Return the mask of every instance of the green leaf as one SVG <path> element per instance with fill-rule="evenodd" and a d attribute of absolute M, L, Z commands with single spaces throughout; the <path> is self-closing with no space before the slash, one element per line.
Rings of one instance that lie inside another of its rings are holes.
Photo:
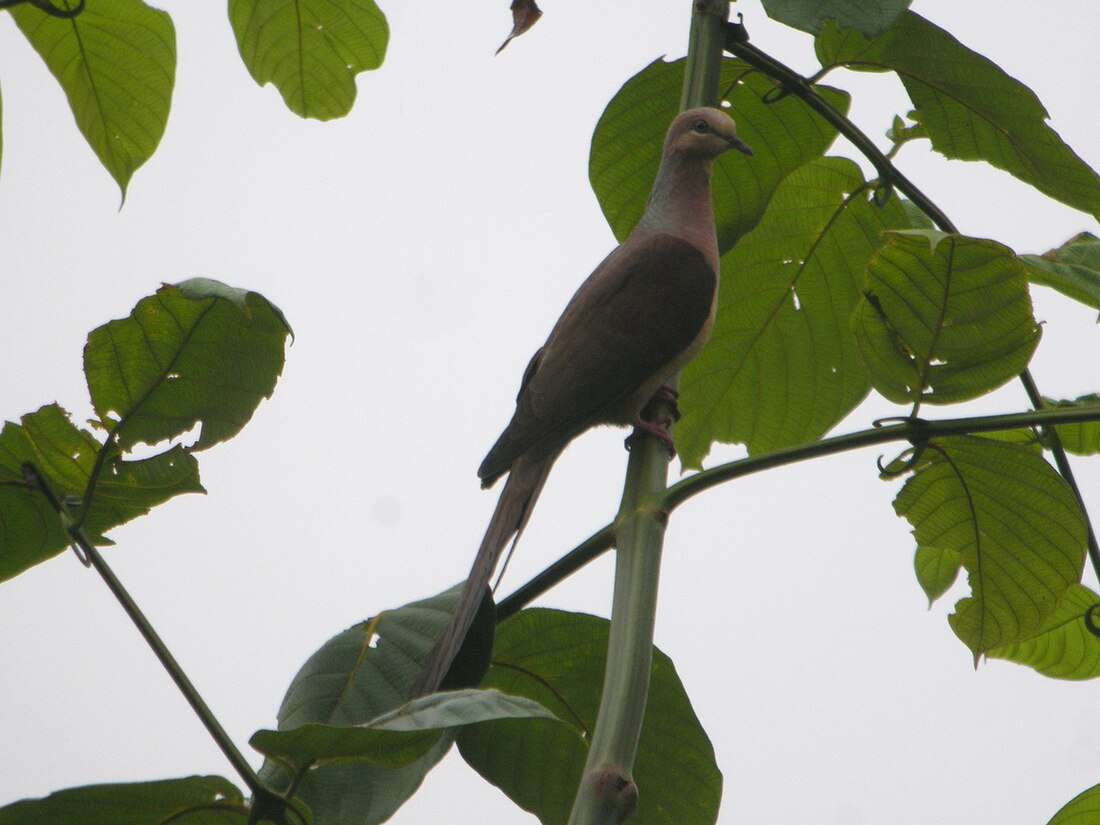
<path fill-rule="evenodd" d="M 1100 239 L 1087 232 L 1082 232 L 1069 240 L 1059 248 L 1050 250 L 1042 255 L 1023 255 L 1019 258 L 1027 264 L 1027 276 L 1031 282 L 1054 288 L 1071 298 L 1095 309 L 1100 309 Z"/>
<path fill-rule="evenodd" d="M 916 108 L 915 116 L 926 129 L 934 149 L 951 159 L 982 160 L 1011 174 L 1049 196 L 1100 219 L 1100 177 L 1046 124 L 1048 113 L 1033 92 L 989 60 L 967 48 L 943 30 L 913 12 L 906 12 L 886 31 L 870 40 L 854 29 L 841 32 L 829 24 L 815 42 L 818 56 L 823 66 L 845 65 L 858 71 L 896 71 Z"/>
<path fill-rule="evenodd" d="M 848 320 L 858 300 L 866 263 L 883 242 L 883 229 L 908 226 L 907 217 L 895 198 L 876 206 L 856 164 L 843 158 L 826 158 L 812 161 L 794 171 L 778 187 L 760 223 L 722 258 L 718 311 L 710 341 L 684 371 L 681 388 L 683 417 L 676 430 L 676 441 L 684 467 L 698 467 L 713 441 L 744 442 L 753 454 L 811 440 L 821 436 L 861 401 L 870 386 L 858 361 Z"/>
<path fill-rule="evenodd" d="M 110 430 L 123 451 L 140 442 L 152 444 L 181 435 L 201 421 L 201 434 L 192 449 L 201 450 L 234 436 L 248 422 L 261 400 L 271 395 L 284 363 L 284 344 L 290 330 L 279 310 L 257 293 L 233 290 L 215 281 L 198 279 L 175 286 L 165 285 L 156 294 L 140 301 L 128 318 L 113 321 L 91 332 L 85 350 L 85 371 L 99 426 Z"/>
<path fill-rule="evenodd" d="M 169 821 L 183 825 L 245 825 L 248 821 L 248 811 L 240 791 L 227 780 L 217 776 L 193 776 L 185 778 L 136 783 L 93 785 L 57 791 L 46 798 L 20 801 L 0 809 L 0 825 L 160 825 Z"/>
<path fill-rule="evenodd" d="M 996 242 L 923 230 L 889 233 L 888 241 L 868 263 L 864 295 L 851 318 L 858 354 L 876 390 L 895 403 L 952 403 L 977 397 L 1007 382 L 1025 368 L 1040 338 L 1040 328 L 1033 317 L 1024 268 L 1012 251 Z"/>
<path fill-rule="evenodd" d="M 1064 448 L 1069 452 L 1080 455 L 1092 455 L 1100 453 L 1100 421 L 1091 421 L 1072 424 L 1057 425 L 1056 430 Z M 1092 407 L 1100 405 L 1100 395 L 1090 394 L 1079 397 L 1073 401 L 1044 399 L 1044 408 L 1071 408 Z"/>
<path fill-rule="evenodd" d="M 593 730 L 599 704 L 608 640 L 608 621 L 597 617 L 544 609 L 527 609 L 499 625 L 492 666 L 484 683 L 514 695 L 529 696 L 584 732 Z M 640 790 L 639 806 L 631 820 L 648 825 L 710 825 L 716 821 L 721 792 L 721 775 L 715 763 L 713 749 L 693 711 L 685 691 L 668 656 L 655 649 L 649 697 L 633 775 Z M 515 803 L 536 814 L 544 825 L 566 823 L 587 754 L 585 744 L 570 729 L 538 720 L 505 720 L 466 728 L 457 735 L 462 756 L 489 781 L 501 788 Z"/>
<path fill-rule="evenodd" d="M 1033 448 L 1000 440 L 964 436 L 930 439 L 915 470 L 894 501 L 895 511 L 910 522 L 919 548 L 951 549 L 959 554 L 973 594 L 957 602 L 950 623 L 958 636 L 976 656 L 1033 635 L 1043 627 L 1067 589 L 1079 581 L 1085 554 L 1085 524 L 1072 490 Z"/>
<path fill-rule="evenodd" d="M 715 161 L 713 177 L 714 210 L 720 251 L 726 251 L 758 222 L 775 188 L 788 173 L 809 160 L 821 156 L 838 133 L 793 95 L 768 105 L 761 100 L 772 88 L 771 82 L 739 60 L 723 60 L 721 88 L 730 90 L 725 97 L 736 117 L 739 136 L 755 151 L 751 160 L 733 151 Z M 659 58 L 625 83 L 605 109 L 593 134 L 589 168 L 590 181 L 604 214 L 617 238 L 623 241 L 642 214 L 658 167 L 665 133 L 677 113 L 685 61 L 665 62 Z M 818 92 L 840 111 L 846 112 L 850 98 L 842 91 L 818 86 Z"/>
<path fill-rule="evenodd" d="M 1052 678 L 1075 680 L 1091 679 L 1100 676 L 1100 639 L 1087 628 L 1085 618 L 1090 609 L 1100 606 L 1100 596 L 1086 587 L 1078 584 L 1069 589 L 1054 612 L 1035 635 L 1011 644 L 988 651 L 987 656 L 1012 661 L 1031 667 L 1040 673 Z"/>
<path fill-rule="evenodd" d="M 841 29 L 854 28 L 869 36 L 874 36 L 886 29 L 908 8 L 912 0 L 762 0 L 762 4 L 769 17 L 792 27 L 814 34 L 819 34 L 825 21 L 834 20 Z"/>
<path fill-rule="evenodd" d="M 266 756 L 278 760 L 291 771 L 296 772 L 315 765 L 360 762 L 392 768 L 408 765 L 429 751 L 444 730 L 501 719 L 558 719 L 551 712 L 532 700 L 491 690 L 466 689 L 457 691 L 438 693 L 414 700 L 365 724 L 349 727 L 340 727 L 313 723 L 282 731 L 259 730 L 250 740 L 250 744 Z"/>
<path fill-rule="evenodd" d="M 1100 785 L 1096 785 L 1081 793 L 1059 810 L 1049 822 L 1048 825 L 1100 825 Z"/>
<path fill-rule="evenodd" d="M 72 515 L 79 518 L 84 505 L 79 502 L 96 467 L 96 457 L 103 447 L 89 431 L 76 429 L 66 412 L 54 404 L 22 417 L 21 424 L 6 423 L 0 435 L 0 582 L 63 551 L 70 544 L 60 518 L 41 493 L 25 488 L 20 465 L 31 461 L 58 498 L 73 498 Z M 203 492 L 195 459 L 179 446 L 153 457 L 137 461 L 125 461 L 112 450 L 99 468 L 98 482 L 84 525 L 90 539 L 97 544 L 110 544 L 103 534 L 108 530 L 148 512 L 150 508 L 184 492 Z"/>
<path fill-rule="evenodd" d="M 944 594 L 954 584 L 962 564 L 962 558 L 956 550 L 949 548 L 940 548 L 921 545 L 915 550 L 914 567 L 918 582 L 928 598 L 930 605 Z"/>
<path fill-rule="evenodd" d="M 334 636 L 307 660 L 291 684 L 278 714 L 278 731 L 287 731 L 314 723 L 344 727 L 369 723 L 406 702 L 405 694 L 436 639 L 443 634 L 458 596 L 458 586 L 442 594 L 383 613 Z M 402 768 L 384 768 L 362 763 L 326 765 L 303 773 L 297 793 L 312 811 L 314 825 L 336 825 L 378 823 L 390 817 L 419 786 L 427 772 L 448 750 L 453 738 L 432 733 L 436 740 L 423 755 Z M 291 779 L 276 761 L 266 761 L 259 775 L 270 787 L 287 789 Z"/>
<path fill-rule="evenodd" d="M 257 84 L 274 83 L 290 110 L 302 117 L 326 120 L 344 116 L 351 110 L 356 94 L 355 76 L 362 71 L 376 69 L 382 64 L 388 43 L 389 31 L 385 16 L 372 0 L 242 0 L 229 0 L 229 15 L 242 59 Z"/>
<path fill-rule="evenodd" d="M 106 169 L 117 182 L 124 198 L 132 174 L 153 154 L 165 130 L 171 102 L 176 64 L 175 31 L 169 14 L 136 0 L 88 0 L 86 8 L 72 19 L 61 19 L 45 14 L 29 3 L 9 9 L 18 26 L 65 91 L 78 127 Z M 75 0 L 52 0 L 58 8 L 71 9 L 77 5 Z"/>

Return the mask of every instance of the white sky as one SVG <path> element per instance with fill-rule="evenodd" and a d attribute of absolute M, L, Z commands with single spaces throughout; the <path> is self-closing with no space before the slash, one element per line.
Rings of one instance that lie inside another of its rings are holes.
<path fill-rule="evenodd" d="M 78 134 L 61 91 L 6 15 L 0 21 L 4 146 L 0 196 L 0 418 L 14 419 L 56 399 L 81 421 L 90 415 L 80 362 L 84 336 L 166 282 L 202 275 L 261 292 L 284 310 L 297 335 L 276 393 L 237 439 L 198 456 L 208 496 L 182 497 L 116 532 L 108 558 L 241 747 L 254 730 L 268 726 L 297 667 L 326 639 L 367 615 L 437 592 L 464 576 L 496 497 L 479 490 L 474 470 L 509 416 L 522 369 L 574 289 L 614 243 L 587 183 L 587 146 L 600 111 L 623 82 L 657 56 L 685 50 L 689 2 L 545 0 L 543 21 L 494 59 L 493 52 L 510 29 L 509 2 L 420 4 L 387 1 L 393 40 L 383 69 L 360 76 L 358 103 L 349 118 L 326 124 L 302 121 L 286 110 L 274 88 L 257 89 L 239 59 L 223 5 L 165 0 L 177 26 L 179 65 L 172 116 L 159 151 L 134 177 L 122 212 L 116 187 Z M 1054 682 L 1006 663 L 973 664 L 944 621 L 960 587 L 929 612 L 912 572 L 913 539 L 889 506 L 898 486 L 877 480 L 873 450 L 738 481 L 682 507 L 668 531 L 657 642 L 675 661 L 726 775 L 721 823 L 1042 823 L 1075 794 L 1100 780 L 1100 685 Z M 76 785 L 214 773 L 237 779 L 96 575 L 65 554 L 2 585 L 0 598 L 0 803 Z M 1096 77 L 1100 77 L 1100 17 L 1092 0 L 979 3 L 916 0 L 914 8 L 1036 90 L 1065 141 L 1098 168 Z M 1041 252 L 1096 223 L 984 165 L 946 162 L 918 143 L 903 150 L 899 163 L 966 233 L 998 239 L 1021 252 Z M 614 514 L 626 460 L 620 431 L 603 430 L 578 440 L 558 463 L 509 573 L 506 592 L 590 534 Z M 1096 314 L 1037 288 L 1036 316 L 1048 324 L 1032 369 L 1045 394 L 1071 397 L 1096 390 Z M 455 752 L 392 822 L 535 822 L 469 770 Z M 857 93 L 852 115 L 873 136 L 908 106 L 892 76 L 837 73 L 833 81 Z M 767 20 L 755 1 L 737 2 L 755 44 L 806 72 L 814 66 L 810 38 Z M 548 596 L 544 604 L 607 615 L 611 559 L 603 559 Z M 985 412 L 1022 410 L 1023 392 L 1013 385 L 967 410 Z M 1098 462 L 1075 461 L 1095 518 L 1100 519 Z M 897 409 L 874 399 L 837 429 L 851 431 Z"/>

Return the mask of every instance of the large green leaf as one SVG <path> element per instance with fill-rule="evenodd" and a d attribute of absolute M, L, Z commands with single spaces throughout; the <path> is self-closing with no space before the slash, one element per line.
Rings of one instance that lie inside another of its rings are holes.
<path fill-rule="evenodd" d="M 851 319 L 859 356 L 876 390 L 895 403 L 952 403 L 977 397 L 1007 382 L 1025 368 L 1040 338 L 1040 329 L 1033 316 L 1024 268 L 1012 251 L 996 242 L 924 230 L 889 233 L 887 242 L 868 263 L 865 293 Z"/>
<path fill-rule="evenodd" d="M 193 776 L 186 778 L 135 783 L 94 785 L 62 790 L 41 799 L 23 800 L 0 809 L 0 825 L 161 825 L 169 821 L 181 825 L 245 825 L 248 821 L 248 811 L 240 791 L 227 780 L 217 776 Z"/>
<path fill-rule="evenodd" d="M 676 430 L 676 442 L 684 466 L 698 466 L 713 441 L 747 443 L 750 452 L 766 451 L 819 438 L 864 398 L 870 385 L 858 361 L 848 320 L 858 301 L 866 263 L 883 242 L 883 229 L 908 226 L 908 218 L 896 198 L 876 206 L 857 166 L 844 158 L 813 160 L 790 174 L 777 188 L 760 223 L 723 257 L 718 311 L 711 340 L 684 372 L 681 385 L 683 417 Z"/>
<path fill-rule="evenodd" d="M 1042 255 L 1023 255 L 1019 258 L 1027 264 L 1027 277 L 1033 282 L 1053 288 L 1074 299 L 1095 309 L 1100 309 L 1100 239 L 1088 232 L 1082 232 L 1069 240 L 1059 248 L 1050 250 Z"/>
<path fill-rule="evenodd" d="M 887 30 L 871 40 L 852 28 L 839 33 L 834 25 L 828 25 L 816 41 L 817 54 L 823 66 L 844 65 L 860 71 L 894 71 L 900 77 L 916 109 L 916 117 L 926 130 L 934 148 L 949 158 L 984 161 L 1011 174 L 1049 196 L 1100 218 L 1100 178 L 1046 123 L 1048 113 L 1033 92 L 990 61 L 962 45 L 953 36 L 913 12 L 906 12 Z"/>
<path fill-rule="evenodd" d="M 290 330 L 279 310 L 258 293 L 232 289 L 214 280 L 194 279 L 175 286 L 165 285 L 154 295 L 140 301 L 127 318 L 110 322 L 90 333 L 84 357 L 87 382 L 100 427 L 110 430 L 123 451 L 140 442 L 152 444 L 179 436 L 201 421 L 201 434 L 192 449 L 201 450 L 234 436 L 249 420 L 262 399 L 271 395 L 284 363 L 284 344 Z"/>
<path fill-rule="evenodd" d="M 958 636 L 977 656 L 1036 634 L 1043 627 L 1070 586 L 1079 581 L 1085 554 L 1085 524 L 1073 493 L 1064 481 L 1033 448 L 996 439 L 965 436 L 931 439 L 917 463 L 915 474 L 908 480 L 894 501 L 895 511 L 911 523 L 918 547 L 954 551 L 967 571 L 972 594 L 957 602 L 950 623 Z"/>
<path fill-rule="evenodd" d="M 912 0 L 762 0 L 762 4 L 769 17 L 801 30 L 815 34 L 821 33 L 824 22 L 831 20 L 836 21 L 840 28 L 854 28 L 869 36 L 874 36 L 886 29 L 908 8 Z"/>
<path fill-rule="evenodd" d="M 289 109 L 300 116 L 325 120 L 344 116 L 351 110 L 356 94 L 355 75 L 362 71 L 376 69 L 382 64 L 388 42 L 389 32 L 385 16 L 372 0 L 229 0 L 229 15 L 243 61 L 257 84 L 275 83 Z"/>
<path fill-rule="evenodd" d="M 1033 668 L 1041 674 L 1054 678 L 1073 680 L 1091 679 L 1100 676 L 1100 639 L 1086 627 L 1086 615 L 1093 608 L 1100 607 L 1100 595 L 1079 584 L 1071 587 L 1052 614 L 1035 635 L 1011 644 L 988 651 L 986 656 L 1013 661 Z"/>
<path fill-rule="evenodd" d="M 716 160 L 713 176 L 714 211 L 720 251 L 725 251 L 758 222 L 775 188 L 788 173 L 809 160 L 821 156 L 838 133 L 793 95 L 768 105 L 761 100 L 773 85 L 739 60 L 728 59 L 723 62 L 721 88 L 730 90 L 724 95 L 741 137 L 755 152 L 751 159 L 733 151 Z M 605 109 L 593 134 L 589 168 L 590 180 L 604 214 L 618 240 L 625 239 L 642 213 L 658 168 L 665 132 L 677 113 L 685 61 L 665 62 L 659 58 L 625 83 Z M 839 110 L 847 111 L 849 99 L 845 93 L 824 86 L 817 90 Z"/>
<path fill-rule="evenodd" d="M 1088 789 L 1077 796 L 1057 812 L 1047 825 L 1100 825 L 1100 784 Z"/>
<path fill-rule="evenodd" d="M 508 695 L 496 690 L 465 689 L 432 694 L 409 702 L 367 723 L 354 726 L 336 726 L 311 723 L 281 731 L 262 730 L 253 735 L 249 743 L 266 756 L 277 760 L 290 771 L 297 772 L 317 765 L 359 762 L 391 768 L 403 767 L 420 758 L 436 744 L 444 730 L 501 719 L 558 719 L 550 711 L 530 699 Z"/>
<path fill-rule="evenodd" d="M 314 723 L 336 726 L 363 725 L 406 703 L 406 693 L 432 645 L 445 629 L 459 592 L 457 586 L 446 593 L 383 613 L 334 636 L 309 658 L 291 683 L 277 716 L 279 732 Z M 440 738 L 433 734 L 434 743 L 424 754 L 402 768 L 383 768 L 363 763 L 327 765 L 302 773 L 298 794 L 313 812 L 314 825 L 361 825 L 386 821 L 417 788 L 428 771 L 447 752 L 453 739 L 447 735 Z M 271 788 L 287 788 L 291 777 L 275 761 L 267 760 L 259 774 Z"/>
<path fill-rule="evenodd" d="M 586 732 L 593 731 L 599 704 L 608 640 L 609 622 L 597 617 L 544 609 L 527 609 L 499 625 L 492 666 L 483 684 L 515 695 L 528 696 Z M 655 649 L 648 702 L 633 775 L 641 796 L 631 821 L 651 825 L 712 825 L 716 819 L 721 793 L 721 775 L 715 763 L 713 749 L 693 711 L 685 691 L 669 658 Z M 475 769 L 524 809 L 534 812 L 544 825 L 566 823 L 588 752 L 584 743 L 570 729 L 538 720 L 506 720 L 464 729 L 457 737 L 462 755 Z"/>
<path fill-rule="evenodd" d="M 0 582 L 61 552 L 70 544 L 60 518 L 42 494 L 25 487 L 21 466 L 30 461 L 58 498 L 71 498 L 71 513 L 78 518 L 82 512 L 81 497 L 85 495 L 92 473 L 98 471 L 96 489 L 84 523 L 87 534 L 96 545 L 110 543 L 103 535 L 107 530 L 148 512 L 150 508 L 184 492 L 203 492 L 195 459 L 179 447 L 140 461 L 125 461 L 111 449 L 106 447 L 108 460 L 97 466 L 97 456 L 104 448 L 89 431 L 76 429 L 65 411 L 53 404 L 22 417 L 21 424 L 6 423 L 0 435 Z"/>
<path fill-rule="evenodd" d="M 175 34 L 170 15 L 136 0 L 88 0 L 83 12 L 68 20 L 47 15 L 29 3 L 9 9 L 19 27 L 63 87 L 79 129 L 124 194 L 132 175 L 154 152 L 164 132 L 170 108 L 176 64 Z M 58 8 L 75 9 L 76 0 L 51 0 Z"/>

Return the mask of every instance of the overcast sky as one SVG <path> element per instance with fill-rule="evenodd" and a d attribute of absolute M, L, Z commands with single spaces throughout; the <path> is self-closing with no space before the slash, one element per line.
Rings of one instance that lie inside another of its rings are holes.
<path fill-rule="evenodd" d="M 492 54 L 510 28 L 509 2 L 385 3 L 393 37 L 384 67 L 359 77 L 359 98 L 350 117 L 326 124 L 299 120 L 271 87 L 257 88 L 241 63 L 223 5 L 165 0 L 176 23 L 179 63 L 171 118 L 158 152 L 132 179 L 126 204 L 74 126 L 64 95 L 7 15 L 0 16 L 0 81 L 3 91 L 3 166 L 0 178 L 0 417 L 11 420 L 56 400 L 80 422 L 91 415 L 80 362 L 85 335 L 167 282 L 203 275 L 261 292 L 284 310 L 297 335 L 275 394 L 236 439 L 198 456 L 207 495 L 181 497 L 114 533 L 108 558 L 240 746 L 273 717 L 296 669 L 324 640 L 366 616 L 442 590 L 465 574 L 497 495 L 479 490 L 474 470 L 508 418 L 523 368 L 577 285 L 614 244 L 587 182 L 588 140 L 604 106 L 625 80 L 658 56 L 684 54 L 690 1 L 545 0 L 543 21 L 496 58 Z M 714 744 L 726 782 L 720 823 L 1044 823 L 1066 800 L 1100 780 L 1100 684 L 1055 682 L 1001 661 L 978 668 L 945 622 L 961 584 L 930 611 L 912 572 L 913 538 L 889 505 L 899 485 L 878 481 L 873 450 L 754 476 L 699 497 L 676 513 L 668 531 L 658 631 Z M 240 783 L 95 574 L 66 553 L 0 586 L 0 803 L 83 784 L 218 773 Z M 1100 75 L 1100 15 L 1093 0 L 971 2 L 916 0 L 913 7 L 1031 87 L 1050 111 L 1054 128 L 1087 161 L 1100 168 L 1096 80 Z M 988 166 L 945 161 L 918 141 L 902 150 L 898 163 L 967 234 L 998 239 L 1020 252 L 1042 252 L 1095 223 Z M 558 462 L 504 585 L 515 587 L 608 521 L 616 510 L 626 458 L 620 431 L 602 430 L 579 439 Z M 1098 390 L 1096 314 L 1044 289 L 1034 289 L 1036 317 L 1047 324 L 1032 369 L 1045 395 L 1068 397 Z M 471 772 L 454 752 L 392 822 L 527 823 L 536 821 Z M 852 116 L 873 136 L 910 108 L 893 76 L 837 73 L 830 79 L 856 93 Z M 736 3 L 755 44 L 807 73 L 814 67 L 811 38 L 767 20 L 756 1 Z M 605 558 L 544 598 L 545 605 L 608 614 L 612 563 Z M 976 404 L 931 415 L 1021 410 L 1024 393 L 1013 385 Z M 874 398 L 836 429 L 852 431 L 899 409 Z M 1095 516 L 1100 518 L 1098 461 L 1074 463 Z M 740 454 L 716 450 L 708 465 Z"/>

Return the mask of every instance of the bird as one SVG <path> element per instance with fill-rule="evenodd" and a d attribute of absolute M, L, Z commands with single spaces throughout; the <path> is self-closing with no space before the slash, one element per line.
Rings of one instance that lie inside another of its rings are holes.
<path fill-rule="evenodd" d="M 407 695 L 411 700 L 438 690 L 473 621 L 503 548 L 523 532 L 555 460 L 574 438 L 598 424 L 629 425 L 658 437 L 673 452 L 671 439 L 662 423 L 642 420 L 642 409 L 709 339 L 717 302 L 719 259 L 710 188 L 712 161 L 731 148 L 751 156 L 752 150 L 738 138 L 734 120 L 720 109 L 705 107 L 681 111 L 668 128 L 656 177 L 642 216 L 627 238 L 615 248 L 580 286 L 523 373 L 513 417 L 477 470 L 483 488 L 490 488 L 504 473 L 508 476 L 447 629 L 429 653 Z"/>

